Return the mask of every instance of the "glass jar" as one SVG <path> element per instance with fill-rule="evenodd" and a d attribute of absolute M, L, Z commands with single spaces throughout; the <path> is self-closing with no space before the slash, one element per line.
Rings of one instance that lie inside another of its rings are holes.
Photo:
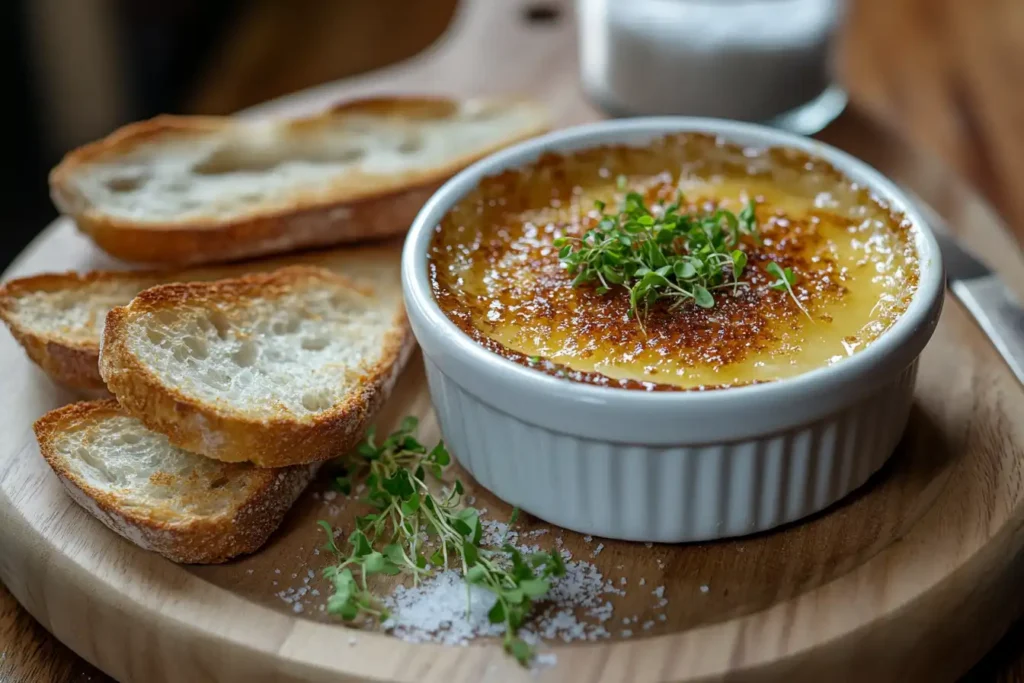
<path fill-rule="evenodd" d="M 832 80 L 832 47 L 843 13 L 843 0 L 577 0 L 581 81 L 589 99 L 612 115 L 693 115 L 759 122 L 810 135 L 835 118 L 847 104 L 844 91 Z"/>

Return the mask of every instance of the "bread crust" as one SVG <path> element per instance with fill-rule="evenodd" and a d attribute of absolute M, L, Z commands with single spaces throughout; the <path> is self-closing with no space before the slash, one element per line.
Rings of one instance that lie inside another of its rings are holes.
<path fill-rule="evenodd" d="M 213 282 L 173 283 L 144 290 L 127 306 L 112 309 L 107 316 L 99 365 L 102 378 L 125 410 L 152 430 L 165 434 L 172 443 L 188 451 L 226 462 L 253 462 L 257 467 L 271 468 L 321 462 L 344 454 L 356 445 L 391 392 L 416 343 L 402 305 L 397 305 L 390 332 L 384 337 L 381 360 L 366 370 L 355 389 L 339 404 L 305 421 L 286 415 L 256 419 L 218 405 L 210 405 L 165 384 L 129 350 L 129 328 L 138 313 L 173 307 L 177 302 L 228 301 L 256 294 L 266 299 L 285 293 L 301 278 L 315 277 L 352 285 L 344 277 L 314 266 L 291 266 L 272 272 Z"/>
<path fill-rule="evenodd" d="M 28 356 L 56 382 L 84 397 L 103 398 L 111 396 L 99 371 L 100 330 L 91 339 L 77 339 L 40 332 L 22 323 L 17 314 L 17 305 L 21 297 L 39 292 L 68 291 L 87 288 L 94 283 L 137 281 L 139 292 L 147 287 L 174 281 L 221 279 L 254 272 L 262 272 L 286 265 L 298 263 L 323 264 L 337 258 L 359 258 L 370 261 L 387 258 L 397 262 L 400 243 L 394 242 L 383 246 L 352 247 L 301 254 L 216 267 L 184 270 L 92 271 L 82 274 L 73 271 L 35 275 L 16 279 L 0 285 L 0 319 L 7 325 L 16 341 L 24 348 Z"/>
<path fill-rule="evenodd" d="M 62 212 L 73 217 L 80 230 L 92 238 L 100 248 L 115 257 L 134 262 L 180 266 L 233 261 L 311 247 L 350 243 L 404 234 L 421 206 L 446 179 L 471 163 L 503 147 L 547 131 L 549 123 L 542 107 L 524 101 L 494 100 L 484 104 L 493 107 L 516 103 L 535 109 L 537 125 L 495 144 L 426 170 L 397 172 L 387 177 L 349 175 L 334 183 L 328 191 L 296 192 L 286 208 L 254 206 L 248 215 L 229 218 L 203 217 L 164 221 L 138 221 L 109 215 L 91 203 L 76 187 L 73 177 L 94 161 L 116 158 L 144 144 L 176 137 L 186 138 L 220 133 L 242 124 L 232 117 L 189 117 L 164 115 L 127 125 L 103 139 L 69 152 L 49 174 L 52 200 Z M 457 101 L 441 98 L 415 97 L 373 97 L 339 104 L 315 116 L 279 122 L 283 129 L 308 132 L 345 117 L 370 115 L 399 118 L 406 121 L 449 115 L 460 107 Z"/>
<path fill-rule="evenodd" d="M 91 210 L 72 215 L 80 231 L 86 234 L 105 252 L 123 260 L 142 264 L 184 266 L 232 262 L 304 249 L 384 239 L 405 233 L 421 207 L 443 183 L 443 179 L 383 196 L 355 201 L 305 206 L 227 222 L 195 221 L 188 223 L 149 223 L 142 225 L 122 220 Z"/>
<path fill-rule="evenodd" d="M 287 511 L 315 476 L 318 465 L 306 465 L 274 470 L 253 469 L 247 476 L 258 477 L 256 486 L 242 505 L 223 515 L 182 520 L 142 514 L 138 508 L 124 505 L 115 494 L 92 487 L 71 469 L 57 450 L 56 442 L 64 431 L 113 416 L 125 414 L 116 401 L 110 399 L 73 404 L 51 411 L 35 422 L 34 429 L 41 453 L 74 500 L 114 532 L 147 550 L 156 552 L 175 562 L 189 564 L 207 564 L 224 562 L 234 557 L 258 550 L 279 526 Z"/>
<path fill-rule="evenodd" d="M 83 275 L 73 272 L 37 275 L 13 280 L 0 286 L 0 319 L 7 325 L 15 339 L 25 350 L 30 359 L 42 368 L 53 380 L 70 389 L 87 396 L 102 397 L 110 395 L 98 371 L 99 343 L 90 339 L 73 339 L 51 334 L 42 334 L 22 324 L 16 312 L 18 299 L 23 295 L 38 292 L 76 289 L 98 282 L 105 282 L 139 280 L 141 284 L 149 275 L 155 280 L 159 276 L 154 273 L 95 271 Z"/>

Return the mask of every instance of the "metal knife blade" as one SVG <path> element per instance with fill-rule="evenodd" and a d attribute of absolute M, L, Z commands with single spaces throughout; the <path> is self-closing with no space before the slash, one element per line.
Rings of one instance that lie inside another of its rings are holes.
<path fill-rule="evenodd" d="M 938 242 L 950 290 L 971 314 L 1020 382 L 1024 384 L 1024 309 L 1017 298 L 990 268 L 959 244 L 941 217 L 925 203 L 918 201 L 918 206 L 927 217 Z"/>

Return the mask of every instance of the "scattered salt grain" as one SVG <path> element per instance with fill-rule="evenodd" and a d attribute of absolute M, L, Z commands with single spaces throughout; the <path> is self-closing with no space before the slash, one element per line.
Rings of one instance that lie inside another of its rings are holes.
<path fill-rule="evenodd" d="M 621 577 L 620 580 L 620 585 L 626 585 L 627 581 L 626 577 Z"/>
<path fill-rule="evenodd" d="M 317 597 L 320 595 L 320 591 L 317 589 L 312 589 L 310 592 L 311 596 Z"/>
<path fill-rule="evenodd" d="M 584 536 L 584 541 L 589 544 L 590 543 L 593 541 L 593 537 L 591 535 L 588 535 Z"/>
<path fill-rule="evenodd" d="M 708 585 L 705 584 L 700 586 L 700 591 L 703 593 L 708 593 L 710 589 Z"/>
<path fill-rule="evenodd" d="M 538 537 L 546 534 L 550 532 L 550 530 L 546 528 L 542 528 L 529 532 L 528 536 L 533 537 Z"/>
<path fill-rule="evenodd" d="M 279 569 L 275 569 L 274 572 L 276 574 L 281 574 L 281 570 Z"/>
<path fill-rule="evenodd" d="M 641 578 L 639 581 L 639 585 L 643 587 L 646 583 L 646 579 L 645 578 Z"/>
<path fill-rule="evenodd" d="M 314 549 L 313 553 L 315 556 L 319 556 L 320 552 L 319 548 L 315 548 L 317 549 Z"/>
<path fill-rule="evenodd" d="M 297 573 L 292 573 L 291 576 L 292 579 L 297 578 Z"/>
<path fill-rule="evenodd" d="M 658 587 L 651 593 L 655 596 L 659 598 L 664 598 L 665 587 L 663 585 Z"/>
<path fill-rule="evenodd" d="M 595 558 L 601 553 L 604 548 L 605 547 L 603 543 L 600 543 L 592 553 L 591 556 Z"/>
<path fill-rule="evenodd" d="M 552 667 L 556 665 L 557 661 L 557 655 L 553 653 L 548 652 L 546 653 L 541 653 L 536 655 L 533 663 L 536 668 L 544 667 Z"/>
<path fill-rule="evenodd" d="M 653 547 L 653 543 L 649 542 L 647 542 L 644 544 L 646 548 L 651 548 Z"/>
<path fill-rule="evenodd" d="M 333 501 L 337 496 L 337 492 L 332 490 L 323 492 L 323 499 L 328 502 Z"/>
<path fill-rule="evenodd" d="M 621 631 L 621 636 L 625 638 L 630 638 L 633 634 L 632 630 L 626 629 Z"/>
<path fill-rule="evenodd" d="M 314 571 L 310 569 L 310 570 L 307 571 L 307 574 L 308 578 L 312 579 L 315 578 L 315 574 Z"/>
<path fill-rule="evenodd" d="M 292 609 L 294 613 L 299 613 L 303 612 L 303 606 L 300 602 L 295 602 Z"/>
<path fill-rule="evenodd" d="M 659 620 L 663 622 L 666 621 L 667 618 L 665 614 L 660 614 L 658 618 L 659 618 Z"/>
<path fill-rule="evenodd" d="M 247 572 L 247 574 L 251 574 L 250 575 L 254 573 L 254 570 L 252 569 L 248 569 Z"/>
<path fill-rule="evenodd" d="M 588 614 L 602 623 L 610 619 L 614 611 L 614 607 L 611 602 L 605 602 L 603 605 L 589 610 Z"/>
<path fill-rule="evenodd" d="M 652 619 L 648 621 L 644 622 L 643 627 L 644 630 L 650 630 L 655 624 L 655 623 Z"/>

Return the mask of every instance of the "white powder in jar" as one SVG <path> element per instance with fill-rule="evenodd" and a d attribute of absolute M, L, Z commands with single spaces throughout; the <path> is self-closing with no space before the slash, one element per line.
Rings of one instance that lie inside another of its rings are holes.
<path fill-rule="evenodd" d="M 830 61 L 831 45 L 842 14 L 842 0 L 578 0 L 581 76 L 587 94 L 615 114 L 677 114 L 726 118 L 764 122 L 814 100 L 832 84 Z"/>

